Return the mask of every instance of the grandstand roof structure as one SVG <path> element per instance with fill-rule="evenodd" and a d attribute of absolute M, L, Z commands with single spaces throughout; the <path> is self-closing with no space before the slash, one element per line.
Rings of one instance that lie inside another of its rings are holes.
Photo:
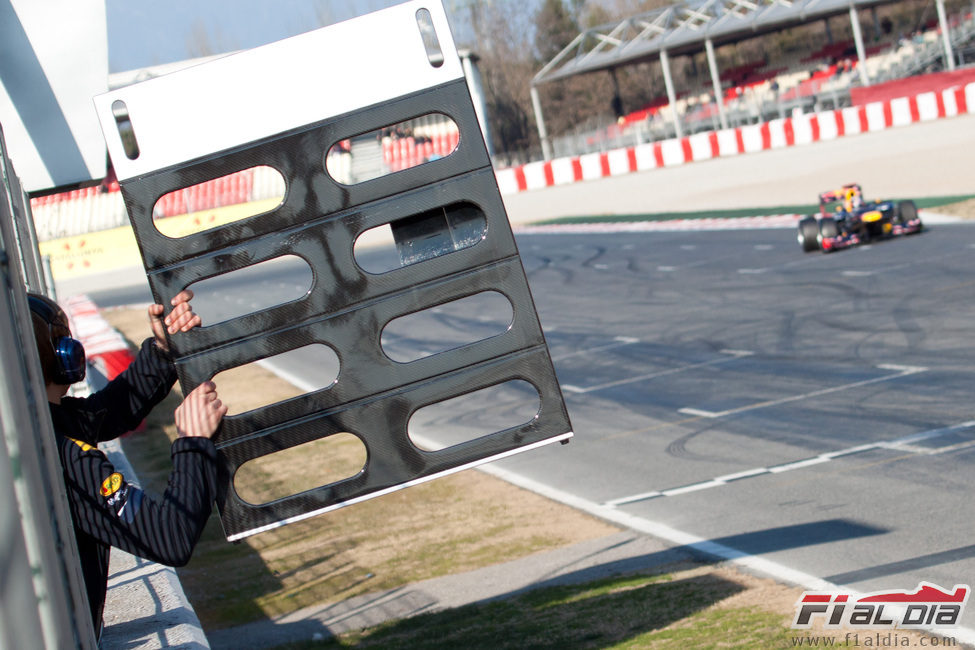
<path fill-rule="evenodd" d="M 717 47 L 837 15 L 849 13 L 851 9 L 868 8 L 893 3 L 898 0 L 685 0 L 678 3 L 585 30 L 538 72 L 533 80 L 533 86 L 576 75 L 621 67 L 660 58 L 662 52 L 666 55 L 690 54 L 702 51 L 708 42 Z"/>

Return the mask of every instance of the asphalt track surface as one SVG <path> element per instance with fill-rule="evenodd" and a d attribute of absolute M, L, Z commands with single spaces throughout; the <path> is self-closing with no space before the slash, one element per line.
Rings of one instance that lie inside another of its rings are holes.
<path fill-rule="evenodd" d="M 920 235 L 829 255 L 800 253 L 791 230 L 523 237 L 522 252 L 576 433 L 573 443 L 504 461 L 503 468 L 583 500 L 587 510 L 654 523 L 646 529 L 680 541 L 679 532 L 859 591 L 914 589 L 921 580 L 947 587 L 973 581 L 975 560 L 970 513 L 975 477 L 975 421 L 971 398 L 975 360 L 972 325 L 975 284 L 975 227 L 945 224 Z"/>
<path fill-rule="evenodd" d="M 972 540 L 971 495 L 975 486 L 975 413 L 971 398 L 975 377 L 975 226 L 933 225 L 924 233 L 827 255 L 800 252 L 793 229 L 518 235 L 519 246 L 576 434 L 570 444 L 549 446 L 491 465 L 508 479 L 676 544 L 694 544 L 785 580 L 815 588 L 831 583 L 862 591 L 912 591 L 922 580 L 948 588 L 975 579 L 975 544 Z M 975 144 L 975 119 L 961 118 L 856 138 L 863 146 L 848 151 L 878 165 L 872 154 L 880 147 L 902 148 L 916 142 L 913 171 L 888 155 L 888 170 L 870 169 L 878 178 L 922 174 L 947 180 L 913 196 L 975 193 L 975 181 L 960 178 L 956 155 Z M 807 187 L 793 187 L 773 201 L 801 204 L 836 182 L 861 181 L 867 194 L 891 193 L 863 174 L 829 172 L 823 144 L 806 147 L 806 157 L 823 166 Z M 593 183 L 588 192 L 602 196 L 603 212 L 628 212 L 632 194 L 658 182 L 661 170 Z M 738 167 L 725 160 L 687 166 L 702 170 L 683 204 L 699 210 Z M 550 193 L 545 205 L 581 208 L 582 185 L 506 199 L 514 221 L 524 220 L 525 203 Z M 88 292 L 100 307 L 146 299 L 144 287 Z M 798 149 L 752 155 L 766 161 L 768 183 L 778 183 Z M 470 328 L 468 319 L 431 314 L 431 328 Z M 444 431 L 468 426 L 479 412 L 439 418 Z M 942 155 L 928 158 L 926 142 L 946 137 Z M 275 291 L 274 285 L 250 285 L 245 292 Z M 975 612 L 968 608 L 963 625 L 975 629 Z M 943 131 L 952 122 L 956 154 Z M 721 208 L 741 207 L 747 192 Z M 897 197 L 913 188 L 903 181 Z M 297 365 L 285 371 L 301 379 Z M 896 145 L 880 144 L 893 133 Z"/>

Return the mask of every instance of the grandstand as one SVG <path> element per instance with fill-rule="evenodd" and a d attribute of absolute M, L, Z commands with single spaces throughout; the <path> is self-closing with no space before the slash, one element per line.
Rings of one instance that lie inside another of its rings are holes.
<path fill-rule="evenodd" d="M 865 40 L 850 4 L 761 2 L 747 3 L 728 0 L 681 3 L 584 31 L 537 74 L 532 86 L 545 158 L 598 152 L 707 131 L 739 127 L 794 115 L 853 106 L 856 89 L 967 64 L 974 54 L 975 25 L 970 6 L 940 20 L 928 19 L 918 26 L 877 18 L 876 7 L 884 3 L 867 1 L 851 3 L 871 9 L 874 26 Z M 546 138 L 536 86 L 578 75 L 658 61 L 669 91 L 620 116 L 606 114 L 558 137 Z M 770 58 L 767 47 L 737 47 L 753 39 L 797 27 L 805 33 L 794 37 L 790 47 Z M 850 37 L 834 38 L 828 18 L 850 11 Z M 676 84 L 670 73 L 670 55 L 685 55 L 692 71 Z M 738 56 L 747 51 L 761 52 L 750 60 L 738 62 Z M 718 69 L 715 45 L 724 62 Z M 707 48 L 706 64 L 697 65 Z"/>

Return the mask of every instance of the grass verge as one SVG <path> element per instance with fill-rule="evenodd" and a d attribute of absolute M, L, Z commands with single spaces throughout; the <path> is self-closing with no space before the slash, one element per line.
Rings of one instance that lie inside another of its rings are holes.
<path fill-rule="evenodd" d="M 617 576 L 588 583 L 540 589 L 506 600 L 472 605 L 398 621 L 325 641 L 284 644 L 276 650 L 307 650 L 331 648 L 382 648 L 386 650 L 426 650 L 462 648 L 469 650 L 600 648 L 676 650 L 708 648 L 879 647 L 927 648 L 951 641 L 902 630 L 850 633 L 846 630 L 792 630 L 790 624 L 799 590 L 735 571 L 728 566 L 684 564 L 669 566 L 665 572 Z"/>
<path fill-rule="evenodd" d="M 583 223 L 664 221 L 682 219 L 723 219 L 768 216 L 788 214 L 817 214 L 820 207 L 816 204 L 806 204 L 726 210 L 715 210 L 683 212 L 649 213 L 575 216 L 535 221 L 530 225 L 550 225 Z M 912 199 L 919 209 L 942 209 L 947 214 L 956 214 L 965 217 L 975 216 L 975 195 L 936 197 Z M 897 202 L 904 199 L 891 199 Z"/>

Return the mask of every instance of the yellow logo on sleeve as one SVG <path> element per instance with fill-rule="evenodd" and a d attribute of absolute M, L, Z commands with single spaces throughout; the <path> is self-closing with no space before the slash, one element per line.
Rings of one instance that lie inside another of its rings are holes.
<path fill-rule="evenodd" d="M 94 449 L 94 447 L 82 441 L 72 438 L 65 436 L 73 442 L 85 452 Z"/>
<path fill-rule="evenodd" d="M 122 475 L 116 471 L 104 480 L 101 486 L 101 495 L 104 497 L 109 497 L 117 492 L 121 488 L 123 479 Z"/>

